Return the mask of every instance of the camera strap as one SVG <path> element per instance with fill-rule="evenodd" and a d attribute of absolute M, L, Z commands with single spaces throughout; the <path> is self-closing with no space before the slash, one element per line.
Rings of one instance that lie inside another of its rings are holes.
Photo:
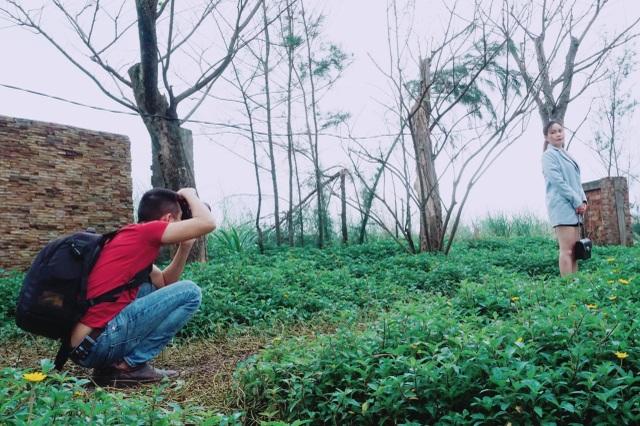
<path fill-rule="evenodd" d="M 584 216 L 579 214 L 578 217 L 579 221 L 578 223 L 580 230 L 580 238 L 583 239 L 585 238 L 585 231 Z"/>

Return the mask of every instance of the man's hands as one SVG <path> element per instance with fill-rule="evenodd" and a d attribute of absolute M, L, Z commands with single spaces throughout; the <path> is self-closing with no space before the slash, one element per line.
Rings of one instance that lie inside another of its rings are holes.
<path fill-rule="evenodd" d="M 177 193 L 189 201 L 193 197 L 198 198 L 195 188 L 183 188 L 179 190 L 178 189 Z"/>
<path fill-rule="evenodd" d="M 162 244 L 172 244 L 176 243 L 187 244 L 182 247 L 190 249 L 194 242 L 187 243 L 191 240 L 202 236 L 212 231 L 216 228 L 216 224 L 211 212 L 205 203 L 200 200 L 194 188 L 184 188 L 176 192 L 179 196 L 184 198 L 189 205 L 191 211 L 192 217 L 188 219 L 169 223 L 162 237 Z"/>

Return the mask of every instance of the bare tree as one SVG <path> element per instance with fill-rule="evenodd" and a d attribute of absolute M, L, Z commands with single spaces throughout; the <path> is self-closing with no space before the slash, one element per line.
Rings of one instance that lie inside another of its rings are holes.
<path fill-rule="evenodd" d="M 321 24 L 323 19 L 323 15 L 314 15 L 305 11 L 305 0 L 298 0 L 300 7 L 300 19 L 306 49 L 305 56 L 301 58 L 300 68 L 296 73 L 304 102 L 305 122 L 306 134 L 309 146 L 309 155 L 313 165 L 315 190 L 317 198 L 317 207 L 318 247 L 324 246 L 328 232 L 327 214 L 322 185 L 323 173 L 319 156 L 319 136 L 322 129 L 334 124 L 329 118 L 328 124 L 320 123 L 320 109 L 319 104 L 322 92 L 328 90 L 340 76 L 347 63 L 347 56 L 338 46 L 331 44 L 325 52 L 326 47 L 322 45 L 316 47 L 316 43 L 321 43 Z M 337 75 L 333 74 L 333 70 L 337 71 Z"/>
<path fill-rule="evenodd" d="M 245 33 L 264 0 L 242 0 L 223 2 L 210 0 L 185 2 L 144 0 L 113 2 L 68 2 L 57 0 L 25 3 L 17 0 L 3 0 L 4 4 L 0 8 L 0 17 L 42 36 L 83 73 L 108 97 L 120 105 L 140 115 L 151 137 L 153 157 L 159 162 L 161 175 L 156 181 L 171 189 L 196 186 L 193 168 L 189 163 L 184 147 L 182 124 L 192 116 L 205 99 L 207 94 L 228 66 L 241 45 L 240 36 Z M 202 239 L 192 250 L 191 259 L 205 259 L 206 245 Z M 211 49 L 212 28 L 218 28 L 223 46 L 220 50 Z M 66 33 L 62 33 L 53 24 L 61 19 L 67 23 Z M 137 35 L 138 54 L 131 54 L 131 45 L 135 45 Z M 180 115 L 177 108 L 183 104 L 189 110 Z M 198 71 L 185 75 L 179 71 L 187 68 Z M 257 24 L 252 29 L 254 34 L 261 29 Z M 70 45 L 65 44 L 64 39 L 73 40 Z"/>
<path fill-rule="evenodd" d="M 636 31 L 640 18 L 611 36 L 600 34 L 595 35 L 596 24 L 604 18 L 603 10 L 616 8 L 616 4 L 610 0 L 593 0 L 586 2 L 555 0 L 548 0 L 541 3 L 521 0 L 507 0 L 505 4 L 502 22 L 498 25 L 502 30 L 511 54 L 514 58 L 529 92 L 534 95 L 538 111 L 543 124 L 554 118 L 563 122 L 569 104 L 584 93 L 589 87 L 607 78 L 606 62 L 612 51 L 639 36 Z M 514 33 L 512 25 L 503 25 L 507 22 L 515 22 L 519 31 Z M 583 46 L 588 42 L 589 46 Z"/>
<path fill-rule="evenodd" d="M 286 126 L 287 130 L 287 160 L 289 168 L 289 202 L 287 215 L 288 235 L 288 242 L 291 247 L 295 245 L 294 234 L 294 149 L 293 126 L 293 115 L 292 111 L 293 101 L 292 97 L 293 93 L 293 79 L 294 69 L 296 65 L 294 61 L 294 51 L 296 47 L 300 45 L 301 39 L 295 35 L 294 24 L 294 6 L 292 1 L 286 0 L 286 21 L 282 24 L 283 32 L 283 44 L 286 51 L 287 70 L 286 89 L 286 99 L 287 107 L 286 118 L 287 122 Z M 300 232 L 302 236 L 303 233 L 303 227 L 301 223 Z M 298 184 L 298 193 L 301 190 Z"/>
<path fill-rule="evenodd" d="M 265 244 L 264 243 L 264 237 L 260 221 L 262 206 L 262 186 L 260 176 L 260 167 L 258 159 L 258 136 L 255 131 L 254 114 L 255 105 L 251 100 L 251 96 L 248 92 L 247 89 L 257 77 L 255 70 L 246 81 L 242 81 L 240 74 L 236 66 L 232 64 L 237 87 L 242 95 L 243 105 L 245 109 L 248 125 L 248 137 L 251 142 L 254 170 L 256 179 L 257 199 L 255 226 L 257 235 L 257 242 L 260 252 L 264 253 Z"/>
<path fill-rule="evenodd" d="M 608 176 L 627 176 L 630 181 L 636 181 L 638 176 L 629 140 L 632 136 L 629 132 L 632 120 L 638 101 L 632 97 L 632 85 L 628 83 L 632 72 L 636 70 L 638 64 L 635 51 L 626 48 L 623 53 L 608 61 L 607 72 L 606 90 L 601 95 L 596 113 L 597 120 L 592 126 L 593 139 L 588 143 L 599 158 Z"/>
<path fill-rule="evenodd" d="M 398 98 L 403 100 L 394 112 L 404 119 L 400 120 L 399 134 L 408 132 L 413 143 L 413 149 L 409 158 L 416 166 L 415 178 L 407 179 L 404 165 L 384 161 L 386 172 L 403 183 L 420 215 L 420 250 L 442 250 L 448 253 L 465 205 L 475 184 L 502 153 L 517 140 L 523 129 L 522 125 L 531 110 L 532 99 L 526 91 L 522 93 L 517 70 L 511 66 L 505 49 L 506 45 L 494 31 L 478 2 L 474 10 L 461 29 L 451 23 L 460 17 L 454 6 L 449 11 L 450 20 L 447 24 L 439 42 L 433 42 L 431 52 L 425 59 L 415 61 L 420 71 L 420 80 L 408 80 L 404 74 L 405 66 L 394 67 L 397 72 L 386 74 Z M 408 53 L 411 32 L 404 36 L 391 33 L 389 40 L 391 62 L 395 63 L 398 57 Z M 409 220 L 398 217 L 396 210 L 380 195 L 375 196 L 394 219 L 397 229 L 402 231 L 411 251 L 411 229 L 407 227 Z M 443 176 L 450 180 L 451 189 L 445 196 L 441 193 Z M 361 157 L 375 157 L 367 152 L 359 151 Z M 395 136 L 392 146 L 401 138 Z M 394 43 L 399 39 L 404 40 L 403 44 Z M 446 242 L 446 230 L 450 236 Z"/>
<path fill-rule="evenodd" d="M 263 2 L 263 18 L 265 27 L 264 36 L 264 55 L 259 58 L 263 68 L 264 82 L 264 89 L 265 101 L 264 108 L 266 115 L 267 138 L 270 162 L 271 167 L 270 169 L 272 181 L 272 186 L 274 197 L 274 215 L 275 225 L 276 245 L 280 245 L 282 241 L 279 210 L 279 204 L 278 185 L 274 151 L 272 111 L 270 84 L 270 61 L 271 43 L 268 25 L 269 20 L 267 14 L 267 8 Z"/>

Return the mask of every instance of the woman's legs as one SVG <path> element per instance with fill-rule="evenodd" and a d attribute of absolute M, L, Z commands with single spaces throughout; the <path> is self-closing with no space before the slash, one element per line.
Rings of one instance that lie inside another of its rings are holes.
<path fill-rule="evenodd" d="M 575 226 L 557 226 L 555 229 L 559 245 L 559 267 L 561 276 L 566 276 L 577 272 L 577 262 L 573 255 L 574 244 L 579 240 L 579 227 Z"/>

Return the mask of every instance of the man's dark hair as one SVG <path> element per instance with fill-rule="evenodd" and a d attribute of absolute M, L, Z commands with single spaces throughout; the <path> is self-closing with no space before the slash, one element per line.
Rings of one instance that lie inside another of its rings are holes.
<path fill-rule="evenodd" d="M 174 191 L 163 188 L 155 188 L 146 192 L 142 197 L 139 203 L 138 212 L 138 222 L 140 223 L 158 220 L 167 213 L 171 213 L 177 219 L 181 209 L 178 203 L 179 195 Z"/>

